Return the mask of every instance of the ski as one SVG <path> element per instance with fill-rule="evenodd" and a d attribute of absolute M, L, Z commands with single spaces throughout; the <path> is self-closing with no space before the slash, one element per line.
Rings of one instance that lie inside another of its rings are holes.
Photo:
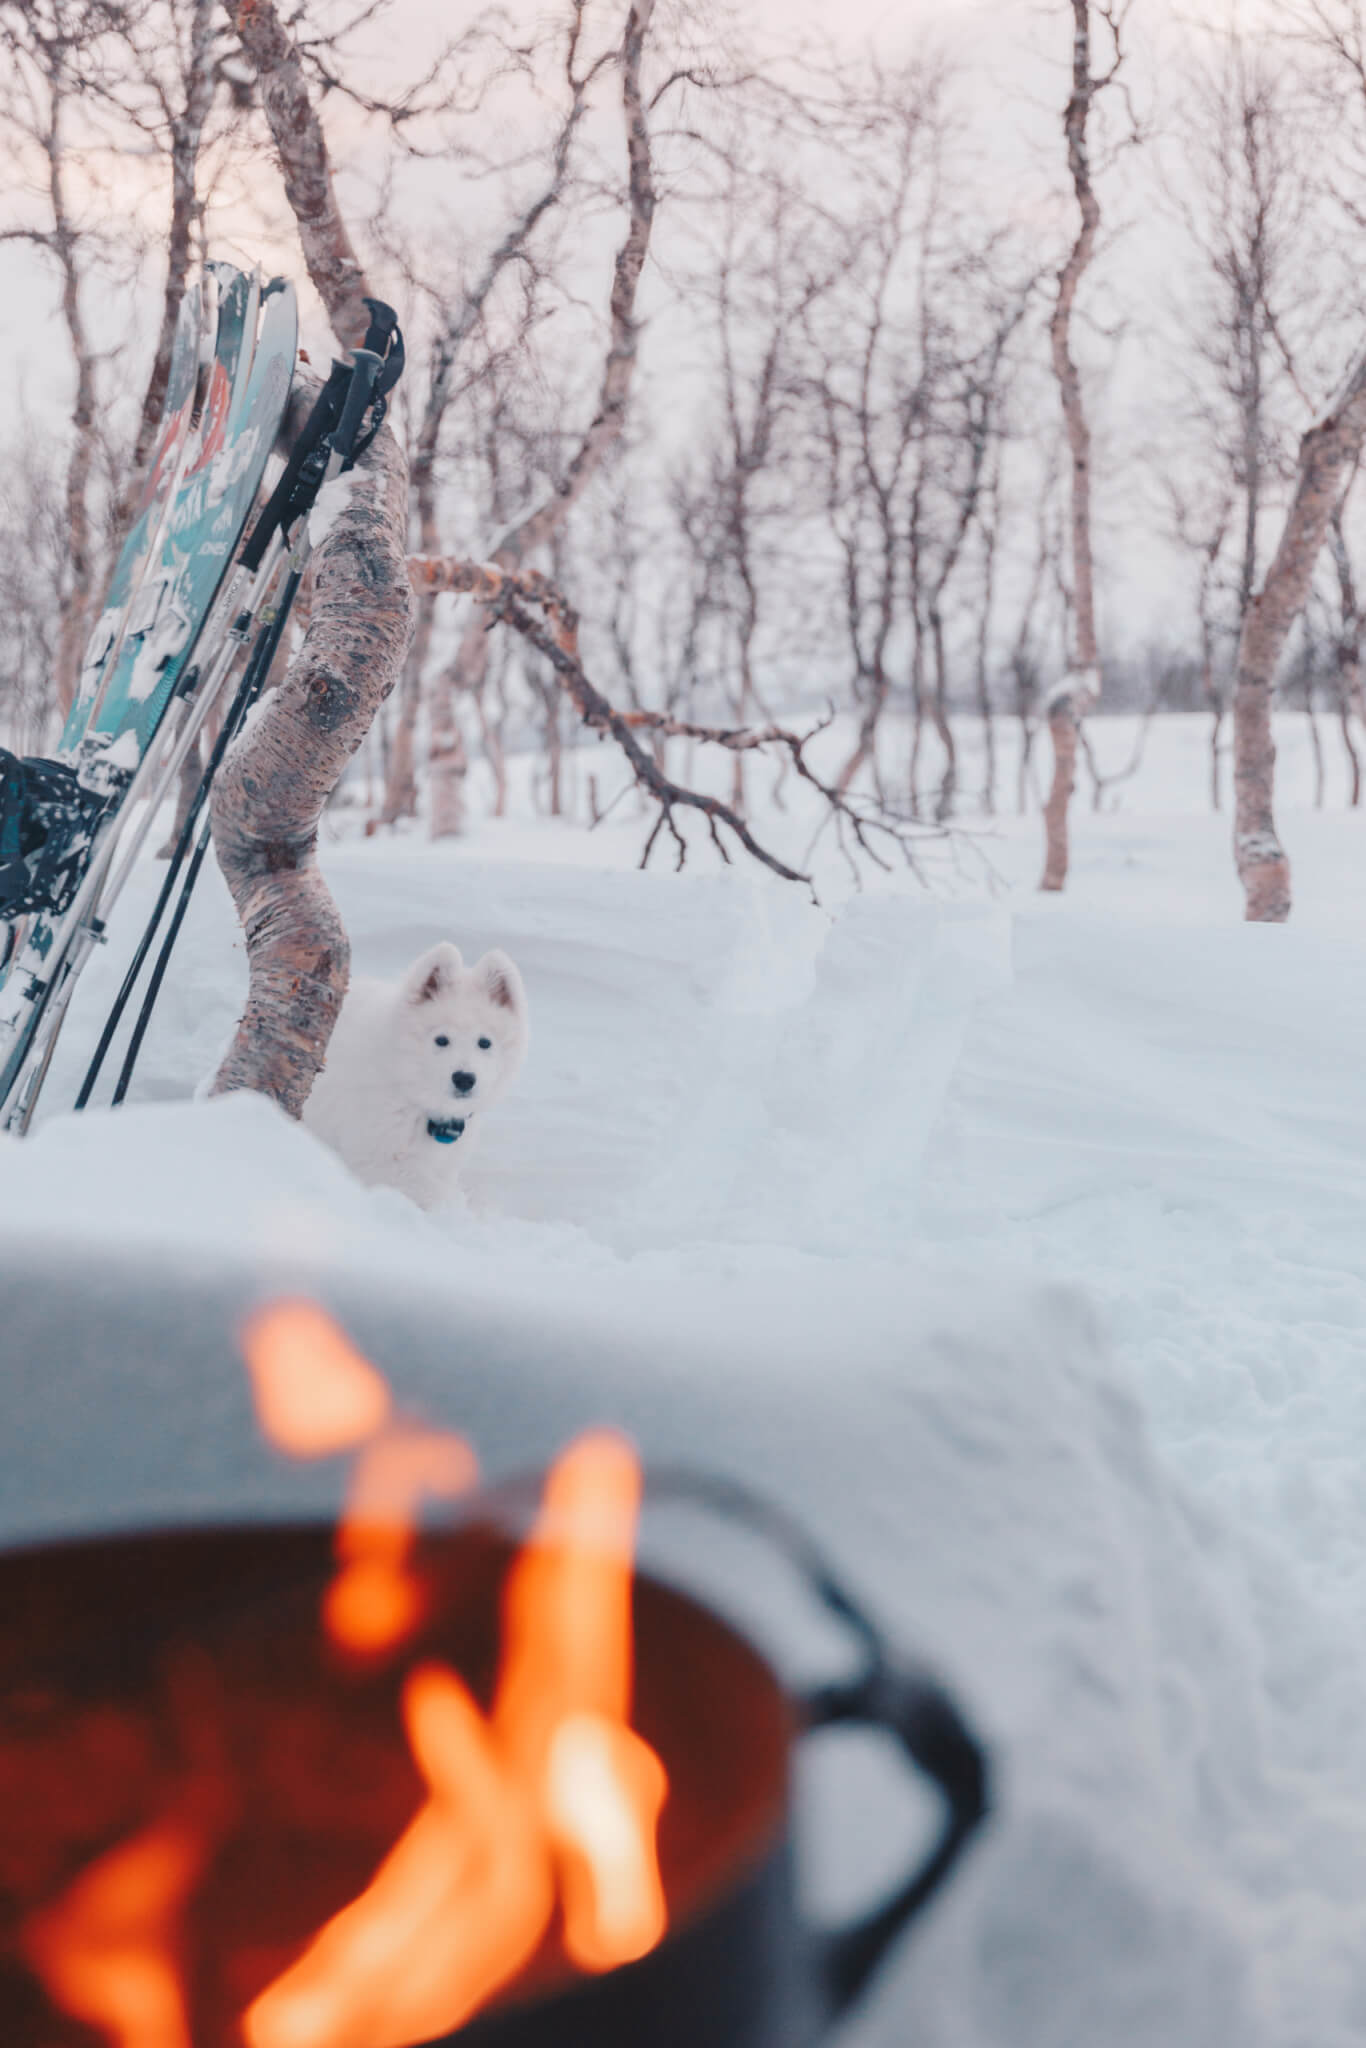
<path fill-rule="evenodd" d="M 102 608 L 89 635 L 73 702 L 58 745 L 58 758 L 68 758 L 83 737 L 106 670 L 121 648 L 129 609 L 143 582 L 162 531 L 163 514 L 178 486 L 189 445 L 206 348 L 212 348 L 217 333 L 208 326 L 217 313 L 199 279 L 187 286 L 178 314 L 162 420 Z"/>
<path fill-rule="evenodd" d="M 147 572 L 167 501 L 178 483 L 189 441 L 208 334 L 208 306 L 199 280 L 193 281 L 182 297 L 174 336 L 161 424 L 129 515 L 128 529 L 100 612 L 88 636 L 73 698 L 58 745 L 56 761 L 25 764 L 54 803 L 61 788 L 68 814 L 65 820 L 55 811 L 43 819 L 41 835 L 29 848 L 30 874 L 20 875 L 17 864 L 0 876 L 0 909 L 5 912 L 5 945 L 0 950 L 0 990 L 25 951 L 34 921 L 28 900 L 60 910 L 65 904 L 86 860 L 95 815 L 102 807 L 77 789 L 74 773 L 63 774 L 57 764 L 68 761 L 83 735 L 104 674 L 122 642 L 126 616 Z M 11 837 L 18 832 L 13 768 L 7 822 Z M 8 850 L 12 863 L 18 855 L 17 840 Z M 41 846 L 40 862 L 32 859 Z"/>
<path fill-rule="evenodd" d="M 79 875 L 78 886 L 38 906 L 12 955 L 0 995 L 0 1117 L 10 1129 L 26 1128 L 78 972 L 104 931 L 102 916 L 122 886 L 155 812 L 226 679 L 227 665 L 213 658 L 212 640 L 228 638 L 241 579 L 232 578 L 229 601 L 215 604 L 248 519 L 288 400 L 297 345 L 297 317 L 293 288 L 279 279 L 268 288 L 223 264 L 207 271 L 203 299 L 215 309 L 211 347 L 194 352 L 194 389 L 186 396 L 183 350 L 145 496 L 92 640 L 76 702 L 63 735 L 58 761 L 73 773 L 68 876 Z M 133 806 L 145 797 L 146 809 L 131 831 L 123 832 Z M 256 578 L 258 601 L 267 582 Z"/>
<path fill-rule="evenodd" d="M 404 369 L 404 341 L 391 308 L 369 299 L 371 321 L 364 345 L 353 352 L 352 365 L 335 364 L 293 446 L 282 476 L 242 552 L 239 573 L 262 572 L 288 548 L 288 571 L 283 589 L 267 612 L 244 674 L 188 810 L 161 891 L 102 1032 L 74 1106 L 84 1109 L 169 903 L 179 871 L 189 855 L 189 866 L 129 1041 L 112 1099 L 115 1106 L 124 1101 L 154 1006 L 210 844 L 210 823 L 206 816 L 190 856 L 191 840 L 221 761 L 264 686 L 312 550 L 308 517 L 322 485 L 349 468 L 380 428 L 390 392 Z"/>

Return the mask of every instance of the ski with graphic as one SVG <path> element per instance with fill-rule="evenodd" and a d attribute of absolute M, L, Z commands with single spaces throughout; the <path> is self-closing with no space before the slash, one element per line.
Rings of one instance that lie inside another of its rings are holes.
<path fill-rule="evenodd" d="M 87 866 L 94 832 L 107 798 L 82 788 L 74 769 L 65 765 L 83 735 L 104 676 L 123 638 L 129 607 L 140 588 L 187 457 L 203 370 L 216 334 L 216 287 L 209 277 L 191 282 L 182 298 L 174 337 L 162 418 L 103 606 L 87 641 L 73 702 L 55 760 L 18 761 L 5 756 L 5 789 L 0 792 L 0 945 L 0 993 L 23 957 L 32 929 L 41 944 L 44 930 L 31 924 L 35 912 L 59 914 L 70 904 Z"/>
<path fill-rule="evenodd" d="M 31 914 L 38 909 L 60 912 L 70 902 L 85 870 L 92 830 L 104 806 L 104 799 L 80 788 L 74 769 L 64 766 L 83 734 L 105 670 L 121 639 L 129 606 L 141 586 L 171 493 L 181 473 L 188 448 L 202 363 L 213 338 L 207 327 L 214 296 L 195 279 L 183 294 L 174 335 L 162 417 L 101 611 L 88 638 L 74 696 L 56 759 L 23 762 L 5 756 L 0 810 L 0 989 L 25 946 Z"/>
<path fill-rule="evenodd" d="M 54 1008 L 48 1051 L 66 1001 L 61 991 L 103 932 L 94 910 L 128 808 L 139 795 L 158 800 L 209 705 L 198 685 L 213 652 L 204 626 L 211 616 L 220 638 L 228 622 L 214 603 L 240 541 L 288 400 L 297 346 L 297 315 L 293 288 L 280 280 L 260 294 L 258 283 L 225 265 L 213 265 L 205 284 L 217 318 L 203 378 L 192 373 L 187 394 L 182 333 L 194 324 L 193 312 L 178 331 L 174 374 L 150 479 L 94 635 L 56 764 L 31 764 L 57 770 L 67 761 L 74 786 L 62 889 L 39 903 L 0 989 L 0 1114 L 15 1092 L 45 1011 Z M 187 700 L 173 724 L 166 714 L 178 697 Z M 202 350 L 190 349 L 190 372 L 198 372 Z M 169 732 L 168 762 L 159 762 L 163 732 Z"/>
<path fill-rule="evenodd" d="M 58 747 L 59 758 L 68 757 L 84 733 L 105 669 L 121 640 L 130 603 L 139 590 L 161 528 L 166 505 L 180 478 L 192 428 L 202 359 L 216 337 L 206 331 L 213 308 L 211 296 L 196 279 L 188 286 L 181 301 L 173 343 L 162 419 L 130 523 L 102 608 L 88 638 L 75 696 Z"/>
<path fill-rule="evenodd" d="M 82 779 L 88 784 L 111 746 L 119 741 L 130 764 L 143 758 L 187 668 L 251 511 L 288 396 L 296 346 L 296 314 L 292 287 L 273 292 L 266 298 L 258 338 L 255 332 L 259 290 L 257 283 L 220 265 L 218 341 L 195 437 L 161 537 L 129 609 L 124 640 L 77 747 Z"/>

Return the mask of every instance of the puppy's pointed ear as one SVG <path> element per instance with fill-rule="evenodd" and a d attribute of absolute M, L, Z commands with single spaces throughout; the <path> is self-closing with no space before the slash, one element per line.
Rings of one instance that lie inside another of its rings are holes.
<path fill-rule="evenodd" d="M 453 986 L 463 967 L 462 955 L 451 942 L 440 942 L 418 958 L 409 969 L 402 984 L 403 1000 L 415 1006 L 433 1000 Z"/>
<path fill-rule="evenodd" d="M 519 971 L 505 953 L 495 949 L 482 956 L 473 969 L 474 974 L 493 1003 L 519 1017 L 525 1017 L 526 1005 L 525 991 Z"/>

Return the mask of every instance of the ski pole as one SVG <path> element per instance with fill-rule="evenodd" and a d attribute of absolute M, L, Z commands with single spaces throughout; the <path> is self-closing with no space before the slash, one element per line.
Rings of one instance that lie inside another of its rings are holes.
<path fill-rule="evenodd" d="M 272 498 L 281 504 L 264 512 L 248 545 L 251 551 L 280 541 L 311 505 L 322 482 L 330 481 L 354 461 L 363 419 L 372 406 L 377 414 L 403 366 L 403 342 L 392 308 L 368 299 L 373 319 L 365 341 L 384 341 L 385 351 L 367 346 L 356 349 L 345 398 L 331 434 L 308 430 L 331 409 L 335 394 L 334 378 L 325 387 L 299 440 L 308 444 L 287 492 L 284 477 Z M 205 821 L 135 1024 L 111 1101 L 115 1107 L 124 1101 L 159 992 L 211 839 L 211 825 Z M 195 817 L 233 733 L 238 730 L 269 668 L 309 553 L 305 528 L 275 619 L 268 631 L 269 648 L 260 662 L 261 642 L 251 658 L 255 679 L 245 678 L 196 795 Z M 175 876 L 169 876 L 102 1038 L 76 1107 L 83 1107 L 161 919 Z M 188 818 L 176 850 L 177 868 L 195 820 Z M 318 477 L 316 457 L 326 448 L 324 473 Z M 363 448 L 378 429 L 374 418 Z"/>
<path fill-rule="evenodd" d="M 78 1112 L 87 1105 L 115 1033 L 154 940 L 190 846 L 195 827 L 226 749 L 268 672 L 300 580 L 296 571 L 288 581 L 269 624 L 263 626 L 193 797 L 152 912 L 103 1029 L 74 1106 Z"/>
<path fill-rule="evenodd" d="M 125 1097 L 169 962 L 211 840 L 211 819 L 206 817 L 137 1017 L 112 1098 L 112 1106 L 120 1105 Z M 196 793 L 201 810 L 226 748 L 237 735 L 268 674 L 303 573 L 301 566 L 293 568 L 275 617 L 254 652 L 252 670 L 245 678 Z M 188 818 L 176 852 L 187 846 L 194 821 Z M 145 935 L 146 943 L 140 950 L 143 959 L 154 935 L 154 927 Z M 155 918 L 159 924 L 161 902 Z M 123 991 L 118 1011 L 121 1015 Z"/>

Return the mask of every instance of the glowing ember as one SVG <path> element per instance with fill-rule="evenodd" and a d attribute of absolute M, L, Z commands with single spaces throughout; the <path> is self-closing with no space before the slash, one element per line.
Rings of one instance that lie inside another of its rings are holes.
<path fill-rule="evenodd" d="M 71 2016 L 103 2030 L 112 2048 L 193 2048 L 175 1955 L 179 1915 L 199 1876 L 207 1848 L 204 1838 L 186 1825 L 168 1820 L 157 1824 L 105 1854 L 82 1873 L 59 1899 L 24 1926 L 23 1949 L 55 2004 Z"/>
<path fill-rule="evenodd" d="M 254 1313 L 243 1326 L 240 1339 L 250 1374 L 259 1423 L 269 1441 L 295 1458 L 326 1457 L 357 1446 L 381 1427 L 391 1411 L 391 1393 L 379 1372 L 354 1348 L 335 1322 L 317 1305 L 302 1299 L 280 1299 Z"/>

